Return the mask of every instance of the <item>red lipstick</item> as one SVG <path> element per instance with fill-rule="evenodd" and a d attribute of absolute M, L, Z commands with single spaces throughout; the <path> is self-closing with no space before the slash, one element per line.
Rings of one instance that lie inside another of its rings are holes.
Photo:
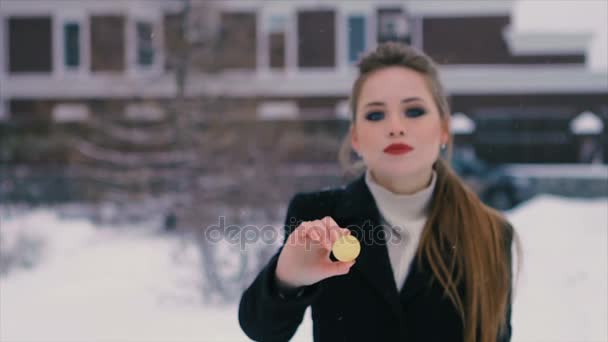
<path fill-rule="evenodd" d="M 400 143 L 394 143 L 384 148 L 384 152 L 389 154 L 396 155 L 404 154 L 409 152 L 414 149 L 410 146 L 406 144 Z"/>

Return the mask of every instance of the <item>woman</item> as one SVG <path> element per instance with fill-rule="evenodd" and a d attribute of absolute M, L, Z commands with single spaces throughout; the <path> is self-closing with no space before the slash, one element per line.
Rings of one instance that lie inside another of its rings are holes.
<path fill-rule="evenodd" d="M 351 96 L 351 128 L 341 151 L 341 161 L 350 161 L 351 147 L 361 158 L 366 169 L 364 174 L 344 188 L 297 194 L 289 204 L 285 226 L 286 242 L 242 296 L 239 311 L 240 326 L 251 339 L 263 341 L 286 341 L 292 337 L 302 320 L 305 309 L 311 304 L 314 341 L 509 341 L 511 336 L 511 244 L 514 232 L 507 220 L 498 212 L 482 204 L 478 198 L 452 171 L 439 152 L 451 152 L 450 113 L 434 62 L 421 51 L 396 43 L 384 43 L 359 62 L 360 75 L 354 84 Z M 353 261 L 334 261 L 331 254 L 332 245 L 341 235 L 353 234 L 361 243 L 361 254 Z"/>

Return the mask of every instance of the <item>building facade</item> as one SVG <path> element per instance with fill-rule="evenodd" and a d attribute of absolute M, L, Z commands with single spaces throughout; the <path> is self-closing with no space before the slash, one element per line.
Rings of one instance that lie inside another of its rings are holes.
<path fill-rule="evenodd" d="M 421 48 L 440 64 L 442 78 L 450 95 L 452 111 L 462 113 L 474 121 L 476 128 L 469 139 L 478 155 L 488 161 L 524 163 L 533 162 L 566 163 L 580 162 L 581 138 L 571 131 L 570 124 L 583 112 L 593 113 L 604 125 L 608 124 L 608 71 L 588 68 L 587 48 L 594 34 L 521 32 L 513 28 L 513 1 L 272 1 L 242 0 L 205 2 L 207 7 L 190 10 L 214 25 L 213 58 L 193 61 L 183 94 L 201 114 L 264 121 L 302 121 L 345 128 L 348 124 L 348 98 L 356 73 L 356 62 L 361 54 L 383 41 L 396 40 Z M 211 27 L 194 20 L 185 25 L 181 15 L 185 1 L 74 1 L 52 0 L 42 2 L 4 0 L 0 12 L 0 117 L 9 121 L 42 121 L 51 124 L 84 120 L 96 115 L 146 115 L 161 112 L 181 92 L 175 78 L 182 40 L 195 41 Z M 608 161 L 608 140 L 601 133 L 591 139 L 600 146 L 603 162 Z"/>

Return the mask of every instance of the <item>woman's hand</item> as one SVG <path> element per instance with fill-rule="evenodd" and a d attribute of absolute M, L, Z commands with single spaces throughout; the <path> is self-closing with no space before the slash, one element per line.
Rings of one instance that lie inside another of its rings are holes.
<path fill-rule="evenodd" d="M 339 237 L 350 234 L 348 229 L 339 227 L 331 217 L 327 216 L 320 220 L 302 222 L 289 236 L 279 256 L 275 274 L 277 279 L 282 286 L 295 287 L 307 286 L 332 276 L 347 274 L 355 261 L 347 262 L 338 261 L 334 262 L 329 259 L 333 244 Z"/>

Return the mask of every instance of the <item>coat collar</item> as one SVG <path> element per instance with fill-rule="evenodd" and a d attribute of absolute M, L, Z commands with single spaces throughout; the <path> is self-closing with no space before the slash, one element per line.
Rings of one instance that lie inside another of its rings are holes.
<path fill-rule="evenodd" d="M 362 175 L 347 186 L 337 204 L 334 218 L 341 227 L 349 228 L 354 236 L 358 238 L 361 244 L 361 253 L 352 269 L 365 278 L 387 303 L 398 317 L 403 318 L 403 306 L 418 293 L 428 285 L 428 274 L 418 267 L 415 258 L 402 290 L 400 294 L 395 283 L 386 245 L 380 213 L 369 189 Z"/>

